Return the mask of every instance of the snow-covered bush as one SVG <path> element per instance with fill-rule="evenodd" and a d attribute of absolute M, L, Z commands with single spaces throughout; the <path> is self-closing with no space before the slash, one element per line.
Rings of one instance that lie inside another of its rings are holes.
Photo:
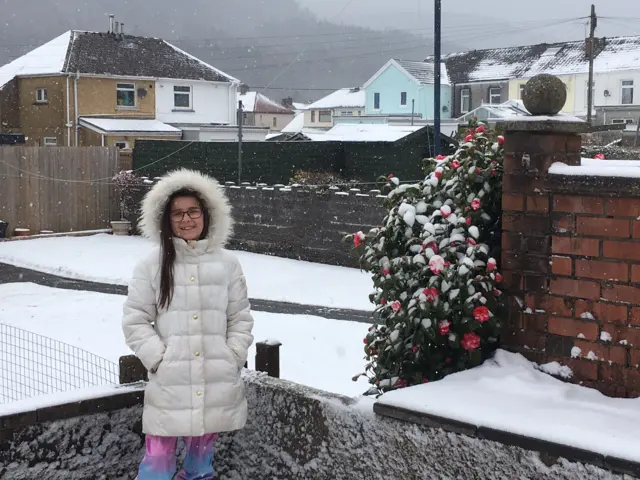
<path fill-rule="evenodd" d="M 365 374 L 372 385 L 367 394 L 375 394 L 397 388 L 441 379 L 449 374 L 478 365 L 497 347 L 504 299 L 500 287 L 502 276 L 498 271 L 496 258 L 499 254 L 502 170 L 503 166 L 503 138 L 491 135 L 484 124 L 471 124 L 465 140 L 453 155 L 432 160 L 426 178 L 418 184 L 402 184 L 397 177 L 390 175 L 387 184 L 389 191 L 385 204 L 388 213 L 381 226 L 366 234 L 358 232 L 348 237 L 358 251 L 362 268 L 371 273 L 376 287 L 369 299 L 375 304 L 378 324 L 371 327 L 363 342 L 367 362 Z"/>

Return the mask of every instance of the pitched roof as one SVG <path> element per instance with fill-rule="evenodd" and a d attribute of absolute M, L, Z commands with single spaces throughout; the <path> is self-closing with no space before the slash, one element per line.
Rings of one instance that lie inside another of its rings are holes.
<path fill-rule="evenodd" d="M 256 113 L 281 114 L 293 114 L 293 111 L 279 104 L 275 101 L 258 92 L 247 92 L 245 95 L 238 94 L 237 99 L 243 102 L 243 109 L 245 112 Z"/>
<path fill-rule="evenodd" d="M 451 54 L 443 56 L 451 82 L 456 84 L 532 77 L 541 73 L 557 75 L 566 75 L 584 73 L 588 72 L 588 61 L 584 40 L 575 41 L 480 50 Z M 594 69 L 595 73 L 640 69 L 640 35 L 630 37 L 617 37 L 602 39 L 597 43 L 595 51 Z M 432 56 L 424 61 L 432 61 Z"/>
<path fill-rule="evenodd" d="M 345 108 L 365 108 L 365 91 L 359 88 L 344 88 L 338 90 L 319 100 L 309 105 L 307 109 L 322 109 Z"/>
<path fill-rule="evenodd" d="M 164 78 L 226 82 L 238 82 L 238 80 L 161 39 L 129 35 L 78 31 L 69 31 L 8 64 L 0 67 L 0 88 L 17 76 L 75 73 L 112 76 Z"/>
<path fill-rule="evenodd" d="M 405 70 L 421 84 L 435 84 L 434 63 L 432 62 L 424 62 L 393 59 L 397 64 Z M 449 77 L 448 79 L 446 64 L 442 61 L 441 68 L 441 84 L 449 84 Z"/>

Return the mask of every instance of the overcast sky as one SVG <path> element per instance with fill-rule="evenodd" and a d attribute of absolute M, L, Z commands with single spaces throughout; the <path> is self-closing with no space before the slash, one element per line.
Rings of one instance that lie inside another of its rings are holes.
<path fill-rule="evenodd" d="M 576 40 L 585 36 L 586 31 L 586 20 L 576 20 L 589 15 L 591 4 L 595 3 L 597 16 L 601 16 L 596 36 L 640 35 L 640 0 L 547 0 L 443 0 L 443 42 L 462 44 L 471 49 L 476 39 L 480 48 L 550 41 Z M 376 28 L 397 28 L 428 34 L 432 32 L 434 0 L 296 0 L 323 18 L 351 24 Z"/>

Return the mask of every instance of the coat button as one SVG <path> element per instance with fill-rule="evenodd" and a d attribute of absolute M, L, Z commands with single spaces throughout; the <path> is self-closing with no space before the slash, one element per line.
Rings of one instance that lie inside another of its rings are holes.
<path fill-rule="evenodd" d="M 191 282 L 195 281 L 195 277 L 193 276 L 191 276 L 190 279 Z"/>
<path fill-rule="evenodd" d="M 200 356 L 200 352 L 195 352 L 195 356 L 199 357 Z"/>
<path fill-rule="evenodd" d="M 193 319 L 197 320 L 199 317 L 196 313 L 194 316 L 193 314 Z"/>

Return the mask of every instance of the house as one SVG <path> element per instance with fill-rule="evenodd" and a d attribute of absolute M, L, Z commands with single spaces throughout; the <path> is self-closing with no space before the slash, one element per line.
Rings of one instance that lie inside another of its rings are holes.
<path fill-rule="evenodd" d="M 307 106 L 306 110 L 304 110 L 304 127 L 328 129 L 334 126 L 334 118 L 343 116 L 348 117 L 363 115 L 365 107 L 365 93 L 360 87 L 355 88 L 346 88 L 340 89 L 317 101 Z"/>
<path fill-rule="evenodd" d="M 365 116 L 370 117 L 387 117 L 391 116 L 426 119 L 434 119 L 434 63 L 391 59 L 362 86 L 366 96 L 365 107 Z M 446 66 L 443 62 L 441 69 L 441 119 L 451 119 L 452 88 L 448 79 Z"/>
<path fill-rule="evenodd" d="M 113 145 L 131 149 L 136 139 L 183 139 L 189 134 L 190 139 L 204 140 L 209 130 L 218 130 L 217 135 L 228 141 L 237 138 L 236 107 L 236 94 L 239 81 L 161 39 L 129 35 L 114 30 L 113 18 L 108 32 L 69 31 L 0 68 L 0 133 L 20 132 L 25 135 L 27 145 L 65 145 L 70 146 Z"/>
<path fill-rule="evenodd" d="M 521 100 L 524 86 L 530 78 L 543 73 L 555 75 L 561 79 L 567 88 L 567 100 L 561 112 L 583 118 L 588 114 L 588 81 L 590 41 L 576 41 L 482 50 L 446 55 L 444 59 L 450 80 L 454 85 L 454 115 L 461 116 L 485 104 L 498 105 L 508 100 Z M 597 39 L 594 43 L 594 67 L 593 102 L 596 124 L 627 123 L 640 116 L 640 99 L 634 88 L 640 84 L 640 36 Z"/>
<path fill-rule="evenodd" d="M 250 126 L 267 128 L 270 132 L 278 132 L 293 120 L 294 114 L 293 110 L 277 103 L 259 92 L 252 92 L 245 90 L 241 86 L 241 91 L 238 95 L 238 101 L 242 101 L 243 109 L 243 125 Z"/>

